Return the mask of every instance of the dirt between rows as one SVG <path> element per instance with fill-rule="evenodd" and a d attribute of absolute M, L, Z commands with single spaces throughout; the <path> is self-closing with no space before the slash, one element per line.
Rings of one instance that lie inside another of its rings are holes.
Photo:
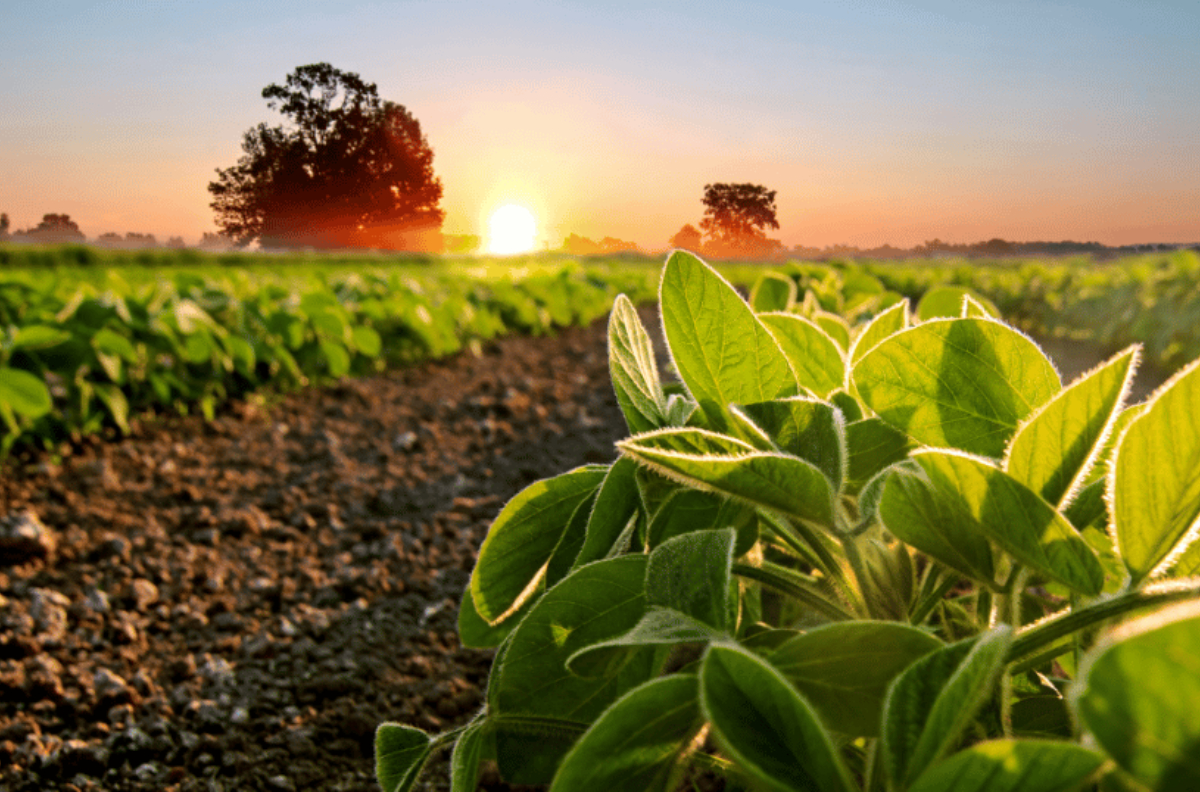
<path fill-rule="evenodd" d="M 3 474 L 0 537 L 0 788 L 15 791 L 200 790 L 375 790 L 372 747 L 376 724 L 391 719 L 437 732 L 463 723 L 480 707 L 491 654 L 459 647 L 456 632 L 457 605 L 490 521 L 508 498 L 533 481 L 585 463 L 608 463 L 626 430 L 609 382 L 604 321 L 546 338 L 509 338 L 453 359 L 289 395 L 265 406 L 241 402 L 209 424 L 193 417 L 142 421 L 129 438 L 90 441 L 56 460 L 30 459 Z M 446 789 L 445 755 L 436 758 L 423 789 Z M 1063 365 L 1068 376 L 1099 359 L 1089 352 Z M 508 789 L 490 772 L 482 788 Z"/>

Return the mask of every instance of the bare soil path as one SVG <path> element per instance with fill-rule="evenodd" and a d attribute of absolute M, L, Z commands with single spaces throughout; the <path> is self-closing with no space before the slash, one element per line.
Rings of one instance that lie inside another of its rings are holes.
<path fill-rule="evenodd" d="M 210 424 L 194 419 L 166 419 L 140 425 L 128 439 L 90 442 L 56 464 L 40 459 L 3 474 L 1 514 L 34 513 L 45 529 L 26 523 L 24 537 L 0 545 L 0 789 L 16 792 L 108 790 L 374 790 L 372 740 L 378 722 L 397 719 L 435 732 L 464 722 L 480 705 L 491 653 L 460 648 L 456 634 L 457 604 L 489 522 L 507 499 L 533 481 L 588 462 L 609 462 L 625 428 L 609 383 L 603 321 L 547 339 L 508 338 L 483 353 L 288 396 L 266 409 L 242 404 Z M 1058 351 L 1066 376 L 1099 362 L 1098 354 Z M 429 778 L 428 789 L 445 788 L 444 771 Z"/>

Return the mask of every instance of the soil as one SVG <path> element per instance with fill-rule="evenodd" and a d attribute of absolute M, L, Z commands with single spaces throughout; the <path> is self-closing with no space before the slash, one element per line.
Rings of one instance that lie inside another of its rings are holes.
<path fill-rule="evenodd" d="M 269 405 L 240 403 L 210 423 L 188 418 L 143 420 L 128 438 L 90 441 L 59 458 L 30 459 L 2 475 L 11 540 L 0 544 L 0 788 L 14 792 L 108 790 L 375 790 L 372 749 L 376 725 L 390 719 L 436 732 L 464 723 L 481 706 L 491 653 L 460 647 L 456 632 L 458 602 L 490 521 L 508 498 L 533 481 L 585 463 L 609 462 L 626 430 L 610 386 L 603 321 L 549 338 L 509 338 L 453 359 L 286 396 Z M 446 755 L 436 757 L 422 788 L 446 789 Z M 1061 363 L 1066 376 L 1099 360 L 1087 351 Z M 508 789 L 492 775 L 483 780 L 486 789 Z"/>

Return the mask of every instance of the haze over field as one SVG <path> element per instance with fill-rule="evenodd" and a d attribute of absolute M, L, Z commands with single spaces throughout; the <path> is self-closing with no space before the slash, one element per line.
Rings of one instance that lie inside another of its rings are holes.
<path fill-rule="evenodd" d="M 1200 67 L 1200 6 L 1193 2 L 699 3 L 408 3 L 262 2 L 50 3 L 8 2 L 0 36 L 3 112 L 0 116 L 0 207 L 19 229 L 52 212 L 69 214 L 91 238 L 109 230 L 195 238 L 214 228 L 206 184 L 238 159 L 243 132 L 261 122 L 279 123 L 259 93 L 299 65 L 325 60 L 377 84 L 380 96 L 402 104 L 419 120 L 435 153 L 434 168 L 444 187 L 445 233 L 487 235 L 489 216 L 507 203 L 524 207 L 537 219 L 538 244 L 557 247 L 568 234 L 631 240 L 647 250 L 662 249 L 681 226 L 701 218 L 703 186 L 710 182 L 758 182 L 778 191 L 779 239 L 790 245 L 912 246 L 934 238 L 960 243 L 990 238 L 1095 240 L 1112 245 L 1200 240 Z"/>

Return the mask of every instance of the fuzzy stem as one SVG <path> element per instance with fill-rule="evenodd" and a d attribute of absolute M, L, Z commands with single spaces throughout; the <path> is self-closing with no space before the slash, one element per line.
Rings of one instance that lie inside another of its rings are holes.
<path fill-rule="evenodd" d="M 1141 589 L 1126 592 L 1110 598 L 1098 600 L 1078 610 L 1065 612 L 1062 616 L 1053 616 L 1022 631 L 1013 642 L 1008 658 L 1009 664 L 1036 652 L 1078 631 L 1105 621 L 1134 611 L 1184 600 L 1200 597 L 1200 578 L 1190 578 L 1182 580 L 1173 580 L 1147 586 Z"/>

